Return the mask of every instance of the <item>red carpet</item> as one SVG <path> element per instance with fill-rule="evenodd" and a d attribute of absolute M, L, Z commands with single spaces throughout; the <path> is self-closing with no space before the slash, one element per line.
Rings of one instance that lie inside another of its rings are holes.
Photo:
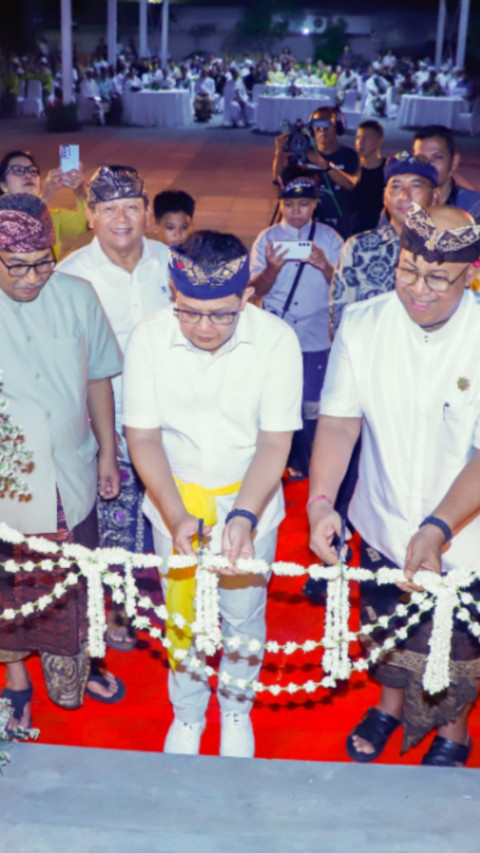
<path fill-rule="evenodd" d="M 167 670 L 164 653 L 157 642 L 142 634 L 140 648 L 128 654 L 109 650 L 107 656 L 108 668 L 125 681 L 128 693 L 121 703 L 109 706 L 86 698 L 84 706 L 76 711 L 65 711 L 51 703 L 46 694 L 38 658 L 33 655 L 27 664 L 34 684 L 33 712 L 35 725 L 41 730 L 40 743 L 160 751 L 172 716 L 166 689 Z M 364 674 L 356 674 L 343 688 L 333 691 L 320 690 L 313 694 L 299 693 L 292 697 L 283 692 L 278 698 L 261 693 L 252 714 L 257 746 L 256 755 L 263 758 L 348 761 L 344 746 L 346 736 L 368 706 L 375 703 L 378 689 Z M 268 639 L 303 641 L 308 638 L 320 638 L 322 633 L 324 609 L 312 605 L 300 594 L 304 579 L 284 579 L 273 577 L 270 588 L 268 610 Z M 308 548 L 308 535 L 305 512 L 307 483 L 287 485 L 287 518 L 281 527 L 277 559 L 290 560 L 307 565 L 315 560 Z M 302 682 L 312 678 L 319 680 L 320 652 L 310 654 L 298 653 L 292 656 L 267 654 L 260 680 L 270 683 Z M 379 761 L 386 763 L 419 764 L 431 738 L 400 757 L 401 733 L 395 732 Z M 214 695 L 208 713 L 206 730 L 202 740 L 202 754 L 219 754 L 219 709 Z M 474 742 L 474 750 L 468 766 L 480 767 L 480 714 L 476 708 L 470 718 L 470 729 Z"/>

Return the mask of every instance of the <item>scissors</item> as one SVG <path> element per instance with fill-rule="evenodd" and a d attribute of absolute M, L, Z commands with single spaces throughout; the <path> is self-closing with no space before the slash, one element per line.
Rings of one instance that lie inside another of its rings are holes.
<path fill-rule="evenodd" d="M 345 554 L 345 558 L 343 558 L 343 551 L 345 543 L 346 537 L 346 519 L 342 515 L 341 520 L 341 528 L 340 535 L 335 534 L 332 541 L 332 546 L 336 548 L 337 550 L 339 560 L 345 559 L 345 562 L 348 562 L 352 555 L 351 549 L 347 546 L 347 553 Z"/>
<path fill-rule="evenodd" d="M 198 522 L 198 548 L 197 553 L 200 554 L 203 552 L 204 544 L 204 519 L 199 517 Z"/>

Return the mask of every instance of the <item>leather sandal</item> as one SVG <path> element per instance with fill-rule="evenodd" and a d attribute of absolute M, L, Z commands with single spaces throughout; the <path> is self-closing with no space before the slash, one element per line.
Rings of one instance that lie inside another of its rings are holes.
<path fill-rule="evenodd" d="M 401 721 L 386 713 L 374 707 L 370 707 L 367 711 L 361 721 L 357 725 L 348 737 L 346 743 L 346 749 L 347 753 L 351 759 L 357 762 L 366 763 L 375 760 L 383 751 L 389 738 L 397 728 L 401 725 Z M 362 738 L 370 744 L 374 748 L 372 752 L 363 752 L 356 749 L 353 739 L 356 736 Z"/>
<path fill-rule="evenodd" d="M 425 766 L 464 767 L 472 751 L 472 740 L 469 736 L 468 744 L 464 745 L 460 744 L 450 739 L 437 735 L 434 739 L 427 753 L 423 756 L 421 764 Z"/>
<path fill-rule="evenodd" d="M 6 732 L 13 736 L 20 726 L 20 722 L 23 715 L 25 706 L 31 701 L 33 694 L 33 689 L 31 683 L 28 687 L 22 690 L 14 690 L 8 687 L 4 687 L 0 694 L 0 698 L 10 701 L 13 711 L 13 719 L 16 724 L 15 728 L 7 727 Z M 31 715 L 29 715 L 29 720 L 26 729 L 31 728 Z"/>

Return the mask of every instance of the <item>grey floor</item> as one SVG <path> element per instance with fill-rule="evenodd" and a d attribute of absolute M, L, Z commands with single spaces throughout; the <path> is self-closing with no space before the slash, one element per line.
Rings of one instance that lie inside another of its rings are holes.
<path fill-rule="evenodd" d="M 380 765 L 230 759 L 175 756 L 151 753 L 50 746 L 38 744 L 13 744 L 11 751 L 12 761 L 0 779 L 0 853 L 184 853 L 310 853 L 380 853 L 478 853 L 480 846 L 480 771 Z"/>

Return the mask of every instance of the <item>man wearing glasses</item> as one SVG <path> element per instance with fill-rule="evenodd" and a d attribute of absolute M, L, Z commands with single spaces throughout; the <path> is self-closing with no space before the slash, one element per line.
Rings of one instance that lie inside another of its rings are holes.
<path fill-rule="evenodd" d="M 32 495 L 26 502 L 2 494 L 0 498 L 0 520 L 25 534 L 39 534 L 60 542 L 76 542 L 94 548 L 97 544 L 95 501 L 97 490 L 107 500 L 116 496 L 120 484 L 115 455 L 111 377 L 121 371 L 121 355 L 101 306 L 91 288 L 85 282 L 54 272 L 53 246 L 55 238 L 52 220 L 42 200 L 29 194 L 6 194 L 0 201 L 0 366 L 10 417 L 24 430 L 25 448 L 32 452 L 33 467 L 25 476 Z M 0 622 L 0 661 L 7 663 L 7 686 L 1 695 L 11 700 L 14 710 L 8 729 L 30 725 L 31 685 L 24 660 L 31 651 L 39 651 L 50 699 L 65 707 L 74 708 L 82 704 L 84 692 L 102 701 L 118 701 L 125 692 L 121 681 L 92 667 L 86 648 L 87 631 L 85 593 L 81 584 L 42 616 Z M 49 591 L 59 576 L 35 571 L 22 579 L 0 570 L 1 607 L 16 610 Z M 7 556 L 27 560 L 25 553 L 1 543 L 2 560 Z"/>
<path fill-rule="evenodd" d="M 432 208 L 429 213 L 413 203 L 401 234 L 396 290 L 346 308 L 333 345 L 322 396 L 312 460 L 309 507 L 312 549 L 329 565 L 339 558 L 332 542 L 334 532 L 340 533 L 341 519 L 332 507 L 356 440 L 362 432 L 358 482 L 349 510 L 349 519 L 362 537 L 361 565 L 374 571 L 384 566 L 404 569 L 404 583 L 379 586 L 370 582 L 361 585 L 361 626 L 374 625 L 383 617 L 386 629 L 376 627 L 365 639 L 370 653 L 388 638 L 402 641 L 372 667 L 371 672 L 382 688 L 377 706 L 369 709 L 347 739 L 347 752 L 354 761 L 367 762 L 379 757 L 394 729 L 403 726 L 403 752 L 433 730 L 439 731 L 421 763 L 439 766 L 464 766 L 472 749 L 467 724 L 469 710 L 476 697 L 480 666 L 480 647 L 463 622 L 454 623 L 450 661 L 451 685 L 436 697 L 423 694 L 422 681 L 432 624 L 431 616 L 425 614 L 407 637 L 397 634 L 403 624 L 400 615 L 387 624 L 394 611 L 415 589 L 415 574 L 420 568 L 441 574 L 461 565 L 479 570 L 480 500 L 480 302 L 477 294 L 468 289 L 476 275 L 476 263 L 480 255 L 480 229 L 468 213 L 446 206 Z M 478 602 L 480 591 L 477 584 L 469 590 Z"/>
<path fill-rule="evenodd" d="M 212 552 L 224 554 L 230 565 L 220 577 L 220 606 L 223 636 L 263 642 L 265 634 L 266 577 L 239 573 L 233 565 L 238 557 L 254 557 L 274 561 L 278 525 L 284 516 L 281 478 L 290 448 L 292 432 L 301 426 L 300 414 L 302 385 L 301 351 L 295 334 L 282 320 L 247 303 L 254 290 L 249 285 L 248 252 L 235 236 L 198 230 L 177 250 L 171 249 L 169 266 L 176 306 L 164 308 L 135 327 L 127 349 L 124 378 L 124 417 L 131 457 L 147 489 L 145 512 L 152 521 L 156 553 L 167 560 L 173 549 L 180 554 L 192 555 L 192 540 L 203 539 L 198 520 L 204 521 Z M 188 628 L 182 631 L 167 623 L 167 636 L 171 641 L 169 692 L 175 715 L 164 746 L 165 752 L 198 754 L 210 693 L 208 679 L 203 670 L 194 670 L 190 662 L 195 651 Z M 253 757 L 254 737 L 249 714 L 255 697 L 248 685 L 258 677 L 262 656 L 261 647 L 250 651 L 243 645 L 223 652 L 218 693 L 222 723 L 220 755 Z M 164 583 L 169 613 L 180 613 L 190 625 L 194 619 L 192 579 L 170 574 Z M 187 656 L 180 664 L 174 654 L 180 649 Z"/>

